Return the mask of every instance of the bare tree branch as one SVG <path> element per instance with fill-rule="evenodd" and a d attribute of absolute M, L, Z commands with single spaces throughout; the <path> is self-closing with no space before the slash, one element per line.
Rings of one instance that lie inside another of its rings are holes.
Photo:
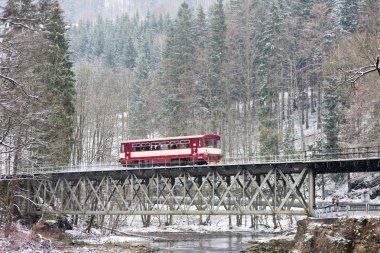
<path fill-rule="evenodd" d="M 16 193 L 15 197 L 23 198 L 24 199 L 30 202 L 34 205 L 36 206 L 40 206 L 42 205 L 35 202 L 29 198 L 26 197 L 22 195 L 17 195 Z"/>
<path fill-rule="evenodd" d="M 350 83 L 354 83 L 360 78 L 372 72 L 376 71 L 380 74 L 379 64 L 380 60 L 379 61 L 379 56 L 377 56 L 376 63 L 371 65 L 366 66 L 355 69 L 349 70 L 347 70 L 339 69 L 345 73 L 345 80 L 343 81 Z"/>
<path fill-rule="evenodd" d="M 18 67 L 18 65 L 14 65 L 16 66 L 11 66 L 7 67 L 3 66 L 0 66 L 0 70 L 4 70 L 13 69 Z"/>
<path fill-rule="evenodd" d="M 0 142 L 0 146 L 3 146 L 7 148 L 9 150 L 4 151 L 0 151 L 0 154 L 6 154 L 15 152 L 17 150 L 21 149 L 30 145 L 37 144 L 39 144 L 39 142 L 34 139 L 32 139 L 18 146 L 12 146 L 6 143 L 2 140 Z"/>
<path fill-rule="evenodd" d="M 7 80 L 18 87 L 19 87 L 22 92 L 28 97 L 38 100 L 38 98 L 39 97 L 30 95 L 25 91 L 24 87 L 15 80 L 9 77 L 2 74 L 0 74 L 0 78 Z"/>
<path fill-rule="evenodd" d="M 7 22 L 13 25 L 23 27 L 33 31 L 37 31 L 37 30 L 19 21 L 32 21 L 34 22 L 38 20 L 36 19 L 23 18 L 7 17 L 9 18 L 0 17 L 0 21 Z M 19 22 L 14 22 L 17 21 Z"/>

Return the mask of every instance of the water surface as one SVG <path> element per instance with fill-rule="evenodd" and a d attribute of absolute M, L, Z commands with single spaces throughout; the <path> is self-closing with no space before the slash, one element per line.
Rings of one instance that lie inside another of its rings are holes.
<path fill-rule="evenodd" d="M 161 232 L 159 233 L 150 234 L 155 237 L 155 239 L 144 244 L 149 247 L 157 249 L 159 253 L 185 253 L 200 252 L 204 253 L 219 252 L 227 253 L 228 252 L 239 252 L 249 247 L 249 241 L 261 238 L 274 236 L 270 234 L 261 234 L 246 232 L 223 232 L 201 233 L 175 233 Z"/>

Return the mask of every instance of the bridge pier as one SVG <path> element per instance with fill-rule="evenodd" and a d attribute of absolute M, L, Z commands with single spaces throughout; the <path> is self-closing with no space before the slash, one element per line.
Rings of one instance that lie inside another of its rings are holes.
<path fill-rule="evenodd" d="M 308 174 L 309 182 L 308 190 L 309 188 L 309 203 L 308 208 L 309 216 L 313 216 L 314 215 L 313 212 L 315 208 L 315 184 L 316 174 L 315 174 L 313 169 L 309 169 Z"/>

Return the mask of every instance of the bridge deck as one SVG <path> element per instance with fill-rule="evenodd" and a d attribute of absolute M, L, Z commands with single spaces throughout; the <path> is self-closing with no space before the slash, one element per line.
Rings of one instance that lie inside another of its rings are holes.
<path fill-rule="evenodd" d="M 220 175 L 227 176 L 232 176 L 241 170 L 246 170 L 253 174 L 259 175 L 268 173 L 272 168 L 280 169 L 284 174 L 298 173 L 304 169 L 313 169 L 315 174 L 336 173 L 369 172 L 380 172 L 380 158 L 376 157 L 370 157 L 366 158 L 323 160 L 293 161 L 274 161 L 258 163 L 244 163 L 228 164 L 206 165 L 169 166 L 123 167 L 117 164 L 109 165 L 87 166 L 60 167 L 40 168 L 29 168 L 21 171 L 19 175 L 26 176 L 36 176 L 49 175 L 53 178 L 62 177 L 62 176 L 73 179 L 83 175 L 94 179 L 101 178 L 105 175 L 109 175 L 115 178 L 123 179 L 131 174 L 133 174 L 139 178 L 149 178 L 158 172 L 167 177 L 177 177 L 185 171 L 193 176 L 205 176 L 211 171 L 217 171 Z"/>

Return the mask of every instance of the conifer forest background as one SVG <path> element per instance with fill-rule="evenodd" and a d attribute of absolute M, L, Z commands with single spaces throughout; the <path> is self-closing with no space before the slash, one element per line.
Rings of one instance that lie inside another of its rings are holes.
<path fill-rule="evenodd" d="M 380 146 L 380 78 L 377 72 L 366 73 L 362 67 L 373 65 L 380 51 L 380 0 L 220 0 L 210 1 L 121 0 L 117 1 L 95 0 L 78 1 L 70 0 L 9 0 L 3 2 L 0 83 L 0 167 L 8 171 L 21 166 L 35 166 L 102 163 L 117 162 L 118 142 L 122 140 L 211 133 L 221 135 L 224 157 L 275 154 L 290 154 L 299 150 L 317 149 L 334 150 L 347 147 Z"/>

